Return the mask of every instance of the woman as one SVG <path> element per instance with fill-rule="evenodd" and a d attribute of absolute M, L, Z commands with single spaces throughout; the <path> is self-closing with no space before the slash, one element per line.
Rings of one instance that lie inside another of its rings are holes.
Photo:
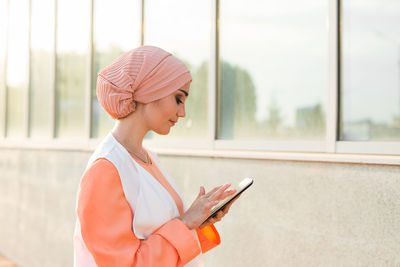
<path fill-rule="evenodd" d="M 228 211 L 230 206 L 218 213 L 216 217 L 203 222 L 210 214 L 210 209 L 220 201 L 236 191 L 227 189 L 229 184 L 217 187 L 207 193 L 202 186 L 196 199 L 187 210 L 175 185 L 158 161 L 156 156 L 142 148 L 143 138 L 150 130 L 163 135 L 168 134 L 179 118 L 185 116 L 185 102 L 189 94 L 191 76 L 185 65 L 169 53 L 157 47 L 143 46 L 124 54 L 109 66 L 99 72 L 97 86 L 97 94 L 100 104 L 117 123 L 111 133 L 103 140 L 90 159 L 80 185 L 77 203 L 77 220 L 74 238 L 75 266 L 117 266 L 202 266 L 201 254 L 206 252 L 220 243 L 219 235 L 213 224 L 221 219 Z"/>

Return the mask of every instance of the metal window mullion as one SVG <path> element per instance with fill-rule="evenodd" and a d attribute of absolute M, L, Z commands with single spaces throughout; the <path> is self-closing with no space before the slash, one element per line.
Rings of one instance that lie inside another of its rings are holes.
<path fill-rule="evenodd" d="M 24 137 L 28 138 L 30 137 L 30 133 L 31 115 L 30 117 L 31 111 L 30 113 L 31 107 L 31 80 L 32 58 L 31 38 L 32 26 L 32 0 L 28 0 L 28 34 L 28 51 L 27 68 L 28 68 L 26 80 L 27 82 L 25 86 L 25 104 L 26 110 L 25 108 L 24 123 Z"/>
<path fill-rule="evenodd" d="M 8 103 L 7 98 L 7 81 L 8 49 L 8 44 L 9 22 L 9 18 L 10 10 L 9 12 L 10 4 L 10 0 L 9 0 L 7 1 L 6 2 L 6 8 L 5 30 L 4 51 L 4 57 L 3 62 L 0 62 L 0 64 L 3 64 L 3 83 L 0 88 L 1 89 L 0 96 L 2 96 L 1 101 L 0 110 L 1 122 L 2 122 L 1 129 L 0 137 L 6 137 L 7 127 L 7 107 Z"/>
<path fill-rule="evenodd" d="M 144 44 L 144 39 L 145 21 L 145 0 L 137 0 L 139 1 L 140 11 L 140 45 L 143 46 Z"/>
<path fill-rule="evenodd" d="M 56 138 L 56 130 L 57 108 L 57 45 L 58 41 L 57 40 L 58 36 L 57 32 L 58 22 L 58 0 L 54 0 L 54 27 L 53 58 L 53 71 L 54 69 L 53 76 L 53 87 L 50 94 L 51 94 L 50 99 L 51 103 L 50 104 L 50 117 L 51 115 L 50 126 L 51 132 L 50 136 L 52 139 Z"/>
<path fill-rule="evenodd" d="M 218 78 L 219 80 L 218 71 L 218 7 L 219 3 L 218 0 L 210 0 L 211 2 L 210 18 L 211 22 L 210 39 L 210 50 L 209 69 L 208 73 L 209 77 L 208 92 L 208 137 L 210 149 L 213 149 L 215 146 L 215 141 L 217 137 L 217 108 Z"/>
<path fill-rule="evenodd" d="M 336 152 L 336 143 L 338 136 L 339 100 L 340 70 L 339 59 L 340 55 L 339 50 L 339 2 L 341 0 L 329 0 L 328 11 L 328 85 L 328 101 L 327 116 L 326 139 L 326 152 L 330 152 L 332 153 Z"/>
<path fill-rule="evenodd" d="M 89 33 L 88 64 L 88 68 L 87 75 L 89 75 L 87 82 L 85 98 L 85 129 L 86 139 L 90 139 L 92 135 L 92 88 L 94 83 L 93 79 L 94 65 L 94 36 L 93 32 L 94 28 L 94 0 L 90 0 L 90 22 Z"/>

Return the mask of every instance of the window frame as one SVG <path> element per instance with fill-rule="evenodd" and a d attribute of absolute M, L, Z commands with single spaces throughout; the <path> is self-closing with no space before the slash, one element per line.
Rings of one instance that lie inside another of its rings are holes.
<path fill-rule="evenodd" d="M 303 161 L 351 162 L 356 163 L 371 163 L 395 165 L 400 165 L 400 142 L 355 142 L 338 140 L 340 120 L 341 56 L 341 0 L 328 0 L 327 20 L 328 38 L 328 74 L 327 95 L 328 101 L 326 123 L 326 136 L 324 140 L 318 141 L 272 141 L 262 140 L 258 141 L 224 140 L 217 139 L 217 134 L 219 122 L 219 95 L 220 87 L 219 50 L 219 0 L 210 0 L 211 4 L 211 17 L 209 66 L 208 107 L 208 138 L 200 140 L 145 140 L 143 144 L 167 155 L 186 155 L 214 157 L 229 157 L 229 152 L 233 158 L 300 160 L 299 156 L 303 156 Z M 85 119 L 84 138 L 76 140 L 71 140 L 55 137 L 56 107 L 56 66 L 54 70 L 54 84 L 51 99 L 52 116 L 50 137 L 42 139 L 29 138 L 29 114 L 26 114 L 26 131 L 23 140 L 6 137 L 7 86 L 6 79 L 0 86 L 1 105 L 0 148 L 28 148 L 45 147 L 52 149 L 92 151 L 101 140 L 97 138 L 92 138 L 92 87 L 95 82 L 93 74 L 94 70 L 94 43 L 93 36 L 94 19 L 93 21 L 95 0 L 90 0 L 90 44 L 88 48 L 89 67 L 87 83 L 85 90 Z M 140 36 L 140 43 L 143 44 L 145 23 L 144 0 L 136 0 L 141 9 L 140 26 L 140 32 L 135 33 Z M 9 0 L 5 0 L 7 9 L 6 28 L 6 38 L 5 55 L 2 62 L 5 78 L 7 69 L 7 44 L 8 30 Z M 58 1 L 55 0 L 54 53 L 55 67 L 57 58 L 57 17 Z M 25 95 L 30 96 L 30 83 Z M 365 154 L 352 157 L 348 154 Z M 30 101 L 26 101 L 28 112 Z M 29 0 L 29 8 L 31 4 L 31 0 Z M 29 41 L 29 52 L 31 48 Z"/>

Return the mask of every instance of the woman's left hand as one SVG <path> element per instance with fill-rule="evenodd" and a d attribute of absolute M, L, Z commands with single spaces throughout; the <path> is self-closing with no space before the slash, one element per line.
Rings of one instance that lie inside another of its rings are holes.
<path fill-rule="evenodd" d="M 217 222 L 221 221 L 222 218 L 228 213 L 230 208 L 234 202 L 235 202 L 238 197 L 232 201 L 225 207 L 214 216 L 209 219 L 203 223 L 200 227 L 201 228 L 214 224 Z"/>

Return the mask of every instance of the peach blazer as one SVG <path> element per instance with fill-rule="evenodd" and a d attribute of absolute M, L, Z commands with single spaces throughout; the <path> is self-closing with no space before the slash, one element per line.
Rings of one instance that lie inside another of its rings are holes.
<path fill-rule="evenodd" d="M 99 146 L 90 159 L 87 166 L 88 171 L 100 159 L 105 159 L 116 169 L 115 174 L 119 176 L 122 189 L 119 195 L 126 199 L 129 209 L 129 214 L 123 218 L 128 218 L 132 222 L 124 225 L 114 221 L 118 218 L 105 218 L 107 227 L 129 227 L 131 229 L 122 229 L 130 232 L 128 240 L 120 241 L 115 237 L 117 246 L 128 260 L 120 263 L 121 259 L 117 259 L 118 263 L 110 259 L 102 260 L 102 258 L 107 258 L 107 249 L 89 242 L 90 235 L 81 230 L 86 228 L 87 221 L 101 220 L 102 214 L 96 214 L 96 208 L 93 203 L 84 199 L 91 194 L 86 185 L 85 175 L 82 179 L 77 204 L 77 217 L 74 238 L 74 267 L 116 266 L 204 266 L 202 254 L 220 243 L 220 238 L 214 226 L 207 227 L 190 231 L 180 220 L 176 219 L 180 214 L 175 201 L 171 195 L 154 177 L 135 161 L 121 144 L 110 133 Z M 153 161 L 178 195 L 182 199 L 176 186 L 172 180 L 160 165 L 155 155 L 150 153 Z M 93 192 L 101 195 L 101 199 L 109 197 L 106 187 L 104 194 Z M 126 243 L 130 243 L 126 248 L 122 246 Z M 106 201 L 103 205 L 109 205 Z"/>

